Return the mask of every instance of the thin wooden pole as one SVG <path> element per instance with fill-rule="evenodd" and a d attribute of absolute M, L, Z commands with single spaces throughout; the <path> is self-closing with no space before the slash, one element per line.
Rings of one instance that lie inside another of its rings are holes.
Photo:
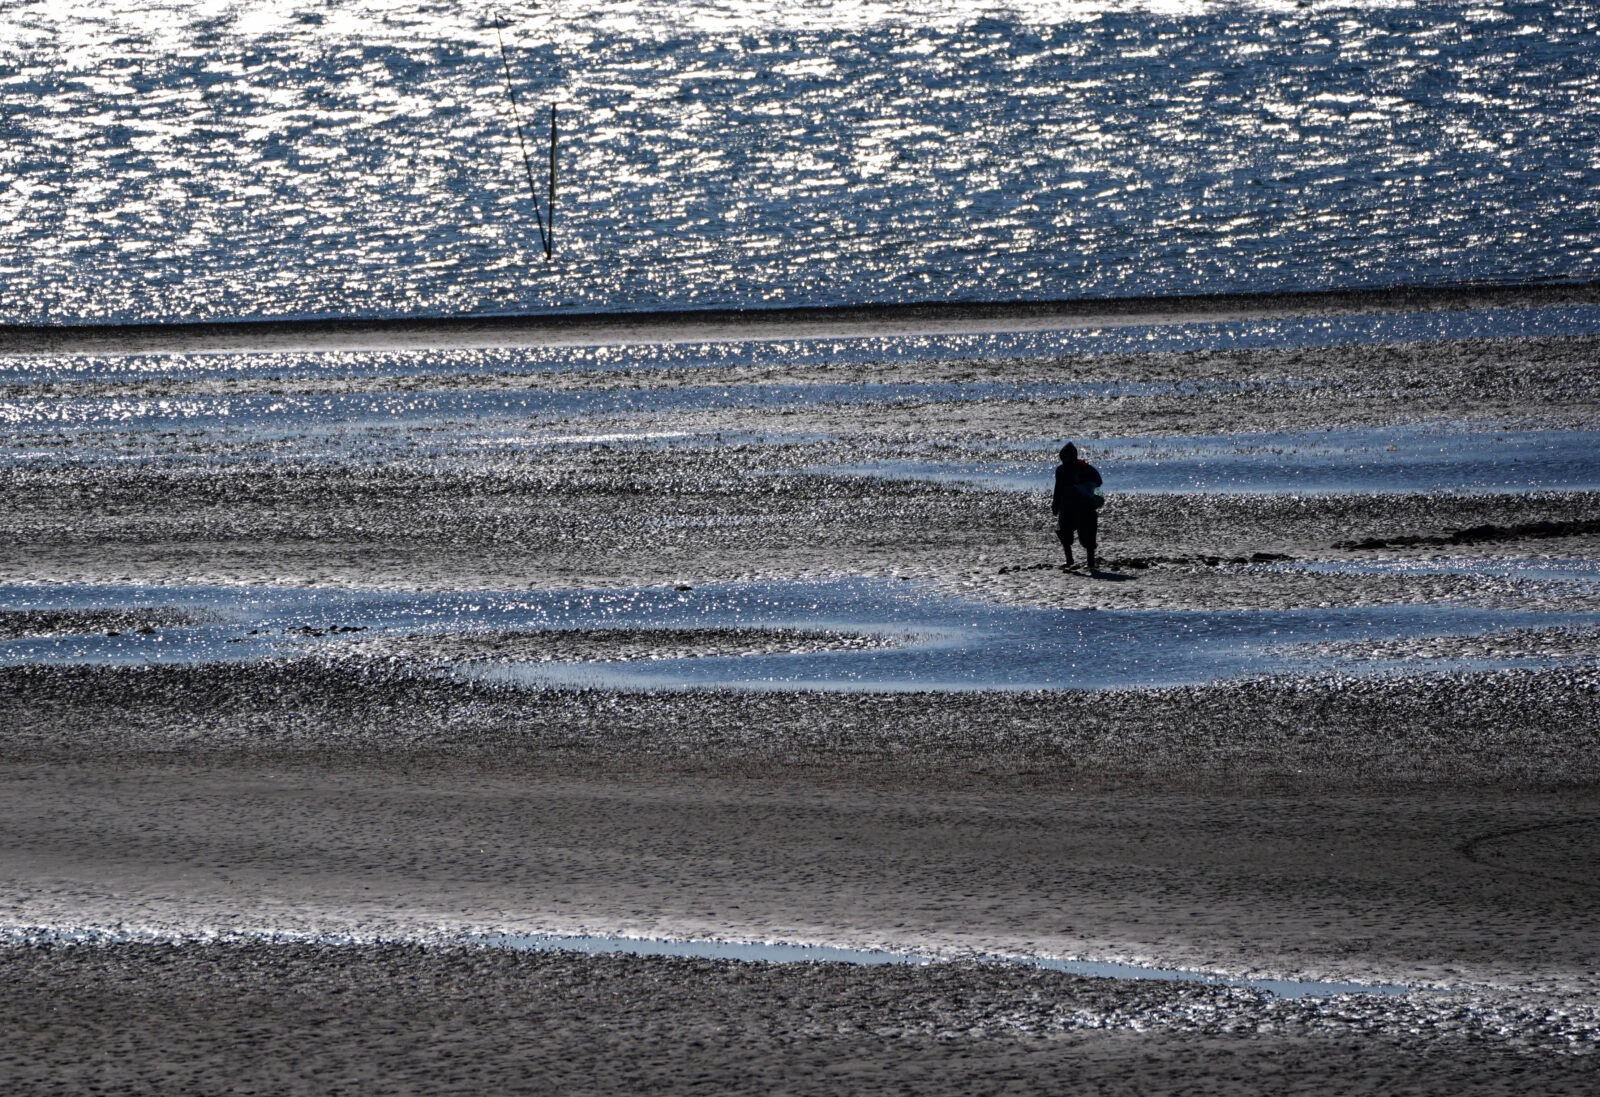
<path fill-rule="evenodd" d="M 545 240 L 547 262 L 552 258 L 554 241 L 553 232 L 553 221 L 555 204 L 557 169 L 557 130 L 556 105 L 553 101 L 550 108 L 550 156 L 547 204 L 548 230 Z"/>
<path fill-rule="evenodd" d="M 531 168 L 531 160 L 528 154 L 524 133 L 516 103 L 510 67 L 501 32 L 501 23 L 498 12 L 495 16 L 495 25 L 506 78 L 507 91 L 534 207 L 540 240 L 548 262 L 551 254 L 550 240 L 546 230 L 544 218 L 539 207 L 538 192 Z"/>

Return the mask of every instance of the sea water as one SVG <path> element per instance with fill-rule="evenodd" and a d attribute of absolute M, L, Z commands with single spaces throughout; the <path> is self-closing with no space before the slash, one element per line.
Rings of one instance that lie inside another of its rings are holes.
<path fill-rule="evenodd" d="M 0 15 L 0 322 L 463 313 L 1183 293 L 1449 282 L 1594 279 L 1600 250 L 1600 6 L 1591 0 L 1515 2 L 1096 0 L 571 0 L 447 6 L 424 0 L 330 0 L 316 5 L 198 0 L 16 0 Z M 562 132 L 553 261 L 544 262 L 505 85 L 506 63 L 520 100 L 535 182 L 542 188 L 549 105 L 557 104 Z M 492 20 L 504 14 L 504 62 Z"/>

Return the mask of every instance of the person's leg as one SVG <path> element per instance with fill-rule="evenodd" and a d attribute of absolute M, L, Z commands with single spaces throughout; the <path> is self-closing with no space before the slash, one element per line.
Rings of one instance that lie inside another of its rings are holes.
<path fill-rule="evenodd" d="M 1078 531 L 1078 539 L 1086 551 L 1089 571 L 1094 571 L 1097 566 L 1097 514 L 1091 511 L 1079 519 Z"/>
<path fill-rule="evenodd" d="M 1070 525 L 1064 522 L 1057 528 L 1057 536 L 1064 550 L 1066 566 L 1071 566 L 1073 562 L 1072 543 L 1073 531 Z"/>

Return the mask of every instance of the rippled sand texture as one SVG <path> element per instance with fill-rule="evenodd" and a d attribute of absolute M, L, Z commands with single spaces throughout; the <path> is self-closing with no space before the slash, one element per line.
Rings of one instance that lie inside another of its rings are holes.
<path fill-rule="evenodd" d="M 1311 1092 L 1587 1093 L 1600 1029 L 1596 1003 L 1594 674 L 1525 674 L 1360 687 L 1340 682 L 1117 694 L 933 697 L 503 693 L 464 683 L 283 664 L 261 668 L 0 670 L 4 917 L 10 925 L 93 925 L 155 935 L 154 944 L 0 945 L 8 1089 L 33 1094 L 68 1079 L 129 1088 L 150 1077 L 211 1092 L 218 1076 L 278 1092 L 326 1092 L 329 1077 L 372 1076 L 392 1091 L 690 1090 L 714 1077 L 731 1092 L 979 1092 L 1280 1093 L 1287 1079 Z M 1283 1002 L 1220 988 L 1092 981 L 979 965 L 860 970 L 262 941 L 194 944 L 193 935 L 247 931 L 416 935 L 479 926 L 1119 955 L 1210 969 L 1392 978 L 1443 988 L 1407 996 Z"/>
<path fill-rule="evenodd" d="M 36 1054 L 68 1040 L 110 1045 L 126 1088 L 218 1092 L 260 1085 L 278 1092 L 550 1092 L 715 1092 L 719 1094 L 1014 1093 L 1172 1094 L 1201 1092 L 1354 1094 L 1373 1093 L 1584 1093 L 1594 1079 L 1587 1062 L 1506 1054 L 1493 1030 L 1425 1003 L 1407 1003 L 1376 1022 L 1353 1015 L 1348 1005 L 1308 1006 L 1203 989 L 1182 991 L 965 965 L 933 970 L 777 967 L 622 957 L 572 959 L 398 947 L 232 944 L 69 950 L 18 960 L 0 952 L 0 974 L 8 985 L 0 1010 L 21 1091 L 105 1078 L 92 1068 L 66 1076 L 38 1068 Z M 118 1012 L 133 984 L 164 1003 L 137 1027 L 124 1027 Z M 1561 1018 L 1533 1018 L 1527 1009 L 1484 1018 L 1509 1030 L 1544 1024 L 1558 1043 Z M 335 1008 L 364 1024 L 328 1023 Z"/>
<path fill-rule="evenodd" d="M 951 0 L 810 4 L 635 2 L 505 5 L 513 67 L 529 112 L 559 102 L 565 138 L 554 265 L 540 257 L 487 9 L 414 3 L 192 5 L 150 0 L 119 6 L 37 0 L 0 11 L 0 264 L 6 287 L 0 318 L 9 322 L 432 312 L 1047 297 L 1455 281 L 1594 278 L 1600 234 L 1600 96 L 1593 59 L 1594 3 L 1459 5 L 956 3 Z"/>
<path fill-rule="evenodd" d="M 600 586 L 858 575 L 928 579 L 951 592 L 1055 606 L 1234 608 L 1354 605 L 1454 596 L 1511 608 L 1495 576 L 1354 573 L 1243 563 L 1259 553 L 1307 562 L 1421 555 L 1586 555 L 1594 541 L 1596 450 L 1581 443 L 1600 417 L 1594 337 L 1188 353 L 903 361 L 851 360 L 552 370 L 485 353 L 223 357 L 94 359 L 76 374 L 23 358 L 0 406 L 10 443 L 0 473 L 15 519 L 0 547 L 0 578 L 78 582 L 301 582 L 450 589 Z M 1063 431 L 1085 443 L 1110 475 L 1104 549 L 1128 579 L 1087 584 L 1058 574 L 1043 483 Z M 1437 436 L 1462 483 L 1507 483 L 1503 427 L 1518 441 L 1557 439 L 1560 463 L 1510 467 L 1527 491 L 1440 492 L 1432 472 L 1409 488 L 1402 460 Z M 1238 489 L 1216 476 L 1200 492 L 1126 492 L 1115 461 L 1127 458 L 1131 488 L 1140 469 L 1194 459 L 1195 451 L 1248 470 Z M 959 469 L 997 454 L 1039 476 L 1031 491 L 861 473 L 880 464 Z M 1306 495 L 1295 477 L 1272 489 L 1272 472 L 1314 463 L 1344 444 L 1345 490 Z M 1460 542 L 1457 533 L 1483 525 L 1491 535 Z"/>
<path fill-rule="evenodd" d="M 650 352 L 433 352 L 9 358 L 0 395 L 0 599 L 0 828 L 2 1083 L 19 1094 L 98 1086 L 321 1093 L 336 1079 L 387 1090 L 840 1092 L 1316 1092 L 1585 1093 L 1600 1044 L 1595 637 L 1600 547 L 1600 369 L 1595 335 L 1220 350 L 1212 330 L 1163 354 L 1049 339 L 879 354 L 880 343 Z M 1167 689 L 941 693 L 511 688 L 467 674 L 517 661 L 624 659 L 623 667 L 753 665 L 768 659 L 883 660 L 917 592 L 1001 603 L 991 614 L 1070 620 L 1107 644 L 1115 622 L 1221 609 L 1377 622 L 1386 613 L 1471 615 L 1476 639 L 1402 630 L 1385 642 L 1296 646 L 1304 674 Z M 938 952 L 1082 956 L 1227 973 L 1409 984 L 1416 993 L 1295 1004 L 1226 988 L 1090 983 L 1057 974 L 969 963 L 879 970 L 550 954 L 528 957 L 425 945 L 467 934 L 540 931 L 806 942 Z M 984 461 L 1045 471 L 1068 430 L 1108 470 L 1105 577 L 1060 572 L 1043 489 L 954 480 Z M 778 579 L 802 602 L 831 582 L 875 590 L 880 621 L 697 621 L 696 600 L 769 597 Z M 179 665 L 42 665 L 62 645 L 147 654 L 191 631 L 237 652 L 252 646 L 239 605 L 273 627 L 267 658 Z M 1290 472 L 1326 459 L 1347 478 L 1303 494 Z M 1135 474 L 1165 462 L 1212 477 L 1201 491 Z M 1389 678 L 1328 674 L 1324 658 L 1397 664 Z M 1445 492 L 1419 454 L 1448 464 L 1474 490 Z M 62 943 L 39 928 L 101 931 L 100 943 Z"/>

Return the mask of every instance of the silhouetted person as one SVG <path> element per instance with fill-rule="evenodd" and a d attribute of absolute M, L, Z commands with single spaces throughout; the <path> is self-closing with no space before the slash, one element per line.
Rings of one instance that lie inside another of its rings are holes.
<path fill-rule="evenodd" d="M 1097 511 L 1105 500 L 1095 492 L 1102 484 L 1101 475 L 1093 466 L 1079 459 L 1075 445 L 1068 443 L 1059 452 L 1061 463 L 1056 469 L 1051 509 L 1058 519 L 1057 533 L 1069 567 L 1074 563 L 1072 547 L 1074 532 L 1085 550 L 1089 571 L 1096 571 Z"/>

